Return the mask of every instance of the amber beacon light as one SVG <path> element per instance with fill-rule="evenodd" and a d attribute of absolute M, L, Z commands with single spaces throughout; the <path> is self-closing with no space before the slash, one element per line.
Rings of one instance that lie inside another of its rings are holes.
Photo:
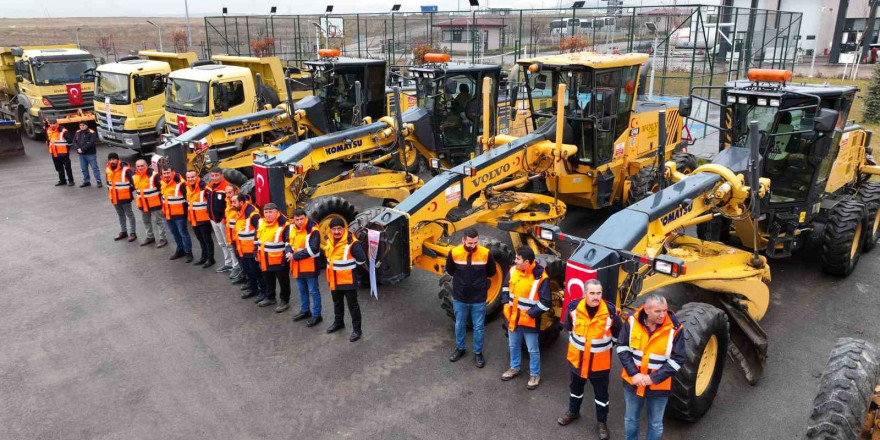
<path fill-rule="evenodd" d="M 791 80 L 793 74 L 791 70 L 765 69 L 750 69 L 748 72 L 748 79 L 751 81 L 780 82 L 785 83 Z"/>

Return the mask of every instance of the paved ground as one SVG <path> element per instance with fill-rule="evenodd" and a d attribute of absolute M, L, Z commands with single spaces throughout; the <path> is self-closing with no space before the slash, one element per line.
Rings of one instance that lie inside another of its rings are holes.
<path fill-rule="evenodd" d="M 111 241 L 117 230 L 116 217 L 102 189 L 54 188 L 55 175 L 49 158 L 40 144 L 27 143 L 28 156 L 0 162 L 0 262 L 0 439 L 163 439 L 390 438 L 395 439 L 592 438 L 592 416 L 563 429 L 554 422 L 567 406 L 567 376 L 562 339 L 543 353 L 543 385 L 536 391 L 525 390 L 525 378 L 506 384 L 498 379 L 507 362 L 506 341 L 496 320 L 488 326 L 486 342 L 487 368 L 478 371 L 469 359 L 452 365 L 446 359 L 452 344 L 451 323 L 438 306 L 436 276 L 420 272 L 394 288 L 382 288 L 378 302 L 361 291 L 365 336 L 361 342 L 349 344 L 347 334 L 325 335 L 323 327 L 311 329 L 290 323 L 290 313 L 279 315 L 238 298 L 238 289 L 228 285 L 225 276 L 167 259 L 171 252 Z M 813 255 L 773 263 L 772 306 L 763 323 L 772 343 L 766 375 L 758 386 L 751 387 L 729 363 L 715 405 L 702 421 L 693 424 L 668 421 L 666 439 L 796 438 L 805 424 L 818 379 L 828 353 L 838 336 L 856 336 L 880 342 L 880 326 L 876 325 L 879 253 L 866 255 L 855 273 L 846 280 L 822 275 Z M 588 234 L 606 213 L 573 210 L 563 226 L 570 233 Z M 610 424 L 615 438 L 622 438 L 622 392 L 617 379 L 613 380 Z M 323 285 L 325 310 L 330 313 L 330 300 Z M 74 156 L 74 169 L 79 183 L 81 176 Z"/>

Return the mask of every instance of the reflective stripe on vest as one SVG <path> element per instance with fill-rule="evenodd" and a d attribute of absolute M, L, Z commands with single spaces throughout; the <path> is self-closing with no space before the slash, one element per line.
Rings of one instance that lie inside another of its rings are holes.
<path fill-rule="evenodd" d="M 256 233 L 258 237 L 260 249 L 259 256 L 261 267 L 264 271 L 277 266 L 283 265 L 284 259 L 284 251 L 286 243 L 281 240 L 282 234 L 287 225 L 280 225 L 280 216 L 273 225 L 276 229 L 273 241 L 263 241 L 262 231 L 271 227 L 265 220 L 261 219 L 258 225 Z"/>
<path fill-rule="evenodd" d="M 508 294 L 512 300 L 509 303 L 504 305 L 503 313 L 507 322 L 509 331 L 514 331 L 517 326 L 521 326 L 531 328 L 535 328 L 537 324 L 536 319 L 528 315 L 528 310 L 536 306 L 545 311 L 549 309 L 539 302 L 538 290 L 543 279 L 547 278 L 544 272 L 540 278 L 531 280 L 528 295 L 522 295 L 522 285 L 519 280 L 534 277 L 533 272 L 536 264 L 534 264 L 523 273 L 519 271 L 513 266 L 510 270 L 510 275 L 508 279 Z"/>
<path fill-rule="evenodd" d="M 150 209 L 161 207 L 161 199 L 159 189 L 155 187 L 154 180 L 157 174 L 155 171 L 149 175 L 142 175 L 135 172 L 134 179 L 135 186 L 134 191 L 137 207 L 145 212 L 149 212 Z M 142 185 L 144 179 L 145 177 L 148 185 Z"/>
<path fill-rule="evenodd" d="M 315 258 L 320 254 L 314 252 L 308 244 L 313 234 L 320 234 L 316 226 L 308 227 L 311 225 L 310 220 L 307 219 L 302 229 L 296 228 L 292 222 L 289 231 L 289 243 L 294 253 L 305 250 L 310 257 L 298 260 L 292 260 L 290 266 L 291 272 L 291 276 L 295 278 L 301 275 L 311 275 L 317 272 L 317 267 Z"/>
<path fill-rule="evenodd" d="M 66 128 L 62 127 L 61 131 L 56 131 L 49 128 L 47 135 L 49 139 L 49 150 L 53 157 L 57 157 L 61 154 L 68 154 L 69 150 L 69 146 L 65 135 L 67 132 Z M 52 139 L 53 135 L 57 135 L 59 137 Z"/>
<path fill-rule="evenodd" d="M 594 317 L 590 318 L 586 306 L 586 301 L 584 298 L 570 314 L 572 329 L 569 338 L 569 346 L 567 352 L 567 359 L 571 367 L 582 377 L 587 378 L 590 372 L 604 372 L 610 370 L 611 358 L 611 351 L 613 339 L 611 332 L 613 321 L 606 303 L 601 300 Z M 587 343 L 591 349 L 586 351 Z"/>
<path fill-rule="evenodd" d="M 166 193 L 165 189 L 171 186 L 164 181 L 162 182 L 163 188 L 162 194 L 166 194 L 163 198 L 163 209 L 166 219 L 171 219 L 175 217 L 181 216 L 186 214 L 184 207 L 186 200 L 182 192 L 184 182 L 175 183 L 174 190 L 171 194 L 167 194 Z"/>
<path fill-rule="evenodd" d="M 352 258 L 350 253 L 351 247 L 358 241 L 349 231 L 344 238 L 345 246 L 341 248 L 342 252 L 339 252 L 342 241 L 334 243 L 332 238 L 328 239 L 325 249 L 325 253 L 329 263 L 329 266 L 326 274 L 331 290 L 335 290 L 340 286 L 352 286 L 354 283 L 354 270 L 357 264 L 355 259 Z"/>
<path fill-rule="evenodd" d="M 198 197 L 189 197 L 192 195 L 189 186 L 187 186 L 187 198 L 189 203 L 188 216 L 193 227 L 200 223 L 205 222 L 210 220 L 207 210 L 208 210 L 208 204 L 205 197 L 205 191 L 199 188 L 198 180 L 194 188 L 198 191 Z"/>
<path fill-rule="evenodd" d="M 672 324 L 671 319 L 667 316 L 662 326 L 651 334 L 635 317 L 643 310 L 639 308 L 627 321 L 630 337 L 626 345 L 618 346 L 618 352 L 629 351 L 635 364 L 639 369 L 640 374 L 650 374 L 659 369 L 665 364 L 669 364 L 674 370 L 680 369 L 680 365 L 670 358 L 677 329 Z M 661 382 L 647 387 L 650 390 L 671 391 L 672 378 L 670 377 Z M 624 367 L 621 372 L 621 376 L 628 384 L 633 385 L 631 378 Z M 637 387 L 637 395 L 644 396 L 646 387 Z"/>
<path fill-rule="evenodd" d="M 130 200 L 132 197 L 132 186 L 126 177 L 131 168 L 127 165 L 119 161 L 119 166 L 114 170 L 108 166 L 106 170 L 106 179 L 108 183 L 108 195 L 111 201 L 115 205 L 121 201 Z"/>
<path fill-rule="evenodd" d="M 243 217 L 247 208 L 250 204 L 248 203 L 243 206 L 239 214 L 239 218 L 243 221 L 236 222 L 236 227 L 235 238 L 237 245 L 238 252 L 240 257 L 251 257 L 254 251 L 255 238 L 256 234 L 256 230 L 252 228 L 251 219 L 254 215 L 259 216 L 258 212 L 255 209 L 248 217 Z"/>

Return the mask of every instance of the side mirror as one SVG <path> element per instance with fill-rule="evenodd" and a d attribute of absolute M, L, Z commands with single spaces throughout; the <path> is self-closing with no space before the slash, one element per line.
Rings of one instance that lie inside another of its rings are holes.
<path fill-rule="evenodd" d="M 686 98 L 681 98 L 679 102 L 679 112 L 680 116 L 685 117 L 689 117 L 692 106 L 692 100 L 691 96 Z"/>
<path fill-rule="evenodd" d="M 834 131 L 839 117 L 838 111 L 831 109 L 819 109 L 815 115 L 813 123 L 814 131 L 827 134 Z"/>
<path fill-rule="evenodd" d="M 86 70 L 80 75 L 80 80 L 84 82 L 89 81 L 94 81 L 97 77 L 98 76 L 96 71 L 94 68 L 90 68 Z"/>
<path fill-rule="evenodd" d="M 516 82 L 512 82 L 510 85 L 509 92 L 508 91 L 510 110 L 510 120 L 513 121 L 516 119 L 517 113 L 517 101 L 519 88 Z"/>

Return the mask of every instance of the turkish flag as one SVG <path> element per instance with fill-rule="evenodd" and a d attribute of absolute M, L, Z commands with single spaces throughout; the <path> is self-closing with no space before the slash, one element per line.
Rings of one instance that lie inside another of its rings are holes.
<path fill-rule="evenodd" d="M 177 119 L 178 135 L 181 135 L 187 131 L 187 119 L 186 117 L 182 115 L 178 115 Z"/>
<path fill-rule="evenodd" d="M 72 84 L 66 84 L 66 89 L 69 101 L 71 106 L 80 106 L 84 104 L 82 93 L 82 83 L 74 83 Z"/>
<path fill-rule="evenodd" d="M 255 199 L 254 202 L 257 206 L 263 206 L 271 201 L 269 188 L 268 185 L 268 171 L 267 167 L 254 164 L 253 166 Z"/>
<path fill-rule="evenodd" d="M 585 283 L 591 279 L 596 279 L 596 271 L 582 264 L 576 263 L 569 260 L 566 265 L 565 278 L 565 293 L 563 305 L 563 311 L 567 311 L 570 302 L 584 297 L 585 289 Z M 564 323 L 568 317 L 566 312 L 563 312 L 561 319 Z"/>

